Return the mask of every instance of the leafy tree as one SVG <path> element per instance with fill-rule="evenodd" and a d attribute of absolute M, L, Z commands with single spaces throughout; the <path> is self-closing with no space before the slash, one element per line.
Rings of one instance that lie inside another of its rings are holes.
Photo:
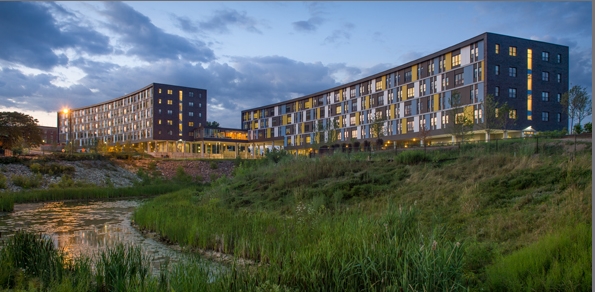
<path fill-rule="evenodd" d="M 206 124 L 207 127 L 214 128 L 219 128 L 220 124 L 218 122 L 214 121 L 211 122 L 207 121 Z"/>
<path fill-rule="evenodd" d="M 575 123 L 573 130 L 574 128 L 574 133 L 577 134 L 581 134 L 583 131 L 583 129 L 580 123 L 576 124 Z"/>
<path fill-rule="evenodd" d="M 496 112 L 496 116 L 498 120 L 498 123 L 501 127 L 504 133 L 504 137 L 508 137 L 507 132 L 516 122 L 517 117 L 515 113 L 507 103 L 504 103 L 502 106 L 498 107 Z"/>
<path fill-rule="evenodd" d="M 584 128 L 585 132 L 590 133 L 592 132 L 592 124 L 593 123 L 589 122 L 585 124 Z"/>
<path fill-rule="evenodd" d="M 384 136 L 384 123 L 385 119 L 379 115 L 378 116 L 379 113 L 377 111 L 377 116 L 373 118 L 370 119 L 371 126 L 370 124 L 372 134 L 374 138 L 379 138 L 383 136 Z"/>
<path fill-rule="evenodd" d="M 38 126 L 38 120 L 28 115 L 17 112 L 0 112 L 0 144 L 3 149 L 11 149 L 15 147 L 34 147 L 39 145 L 43 142 L 41 129 Z"/>
<path fill-rule="evenodd" d="M 487 141 L 491 140 L 491 133 L 495 130 L 501 128 L 501 119 L 499 119 L 496 113 L 499 106 L 500 106 L 498 102 L 496 102 L 494 96 L 488 93 L 485 97 L 482 104 L 483 108 L 482 114 L 483 122 L 479 123 L 479 127 L 485 130 L 487 134 Z"/>
<path fill-rule="evenodd" d="M 466 136 L 473 128 L 474 123 L 472 118 L 465 114 L 464 109 L 465 109 L 462 103 L 461 96 L 460 92 L 454 91 L 449 98 L 449 102 L 451 106 L 451 110 L 448 112 L 449 118 L 452 124 L 451 129 L 451 134 L 456 137 L 461 135 L 461 142 L 464 142 Z"/>
<path fill-rule="evenodd" d="M 586 117 L 592 114 L 592 105 L 591 98 L 588 93 L 585 87 L 577 85 L 574 85 L 568 92 L 564 93 L 561 99 L 561 103 L 564 108 L 565 114 L 566 112 L 571 119 L 571 127 L 574 127 L 574 123 L 575 117 L 578 121 L 578 124 L 581 124 L 582 120 Z"/>

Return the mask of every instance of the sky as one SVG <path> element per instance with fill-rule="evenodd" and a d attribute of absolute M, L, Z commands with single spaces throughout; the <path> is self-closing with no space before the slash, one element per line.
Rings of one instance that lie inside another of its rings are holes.
<path fill-rule="evenodd" d="M 243 2 L 4 2 L 0 1 L 0 111 L 20 111 L 39 119 L 39 125 L 56 126 L 56 112 L 64 108 L 84 107 L 119 97 L 153 83 L 162 83 L 207 89 L 208 95 L 207 120 L 219 122 L 222 127 L 240 128 L 240 111 L 310 94 L 356 80 L 403 64 L 486 32 L 490 32 L 570 46 L 570 84 L 583 86 L 592 93 L 592 2 L 407 2 L 403 1 L 389 2 Z"/>

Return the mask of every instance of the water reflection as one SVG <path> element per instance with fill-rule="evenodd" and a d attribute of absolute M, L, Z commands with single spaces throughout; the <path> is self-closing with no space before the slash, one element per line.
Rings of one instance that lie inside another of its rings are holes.
<path fill-rule="evenodd" d="M 11 235 L 19 229 L 47 235 L 51 238 L 55 245 L 67 252 L 69 257 L 73 258 L 82 255 L 91 256 L 108 246 L 119 242 L 129 244 L 140 245 L 143 251 L 154 259 L 152 266 L 156 270 L 162 261 L 175 262 L 186 256 L 182 253 L 177 251 L 160 242 L 145 237 L 132 226 L 130 219 L 133 211 L 141 202 L 134 200 L 122 200 L 120 201 L 70 202 L 19 204 L 15 205 L 15 210 L 11 213 L 0 213 L 0 234 L 3 239 Z"/>

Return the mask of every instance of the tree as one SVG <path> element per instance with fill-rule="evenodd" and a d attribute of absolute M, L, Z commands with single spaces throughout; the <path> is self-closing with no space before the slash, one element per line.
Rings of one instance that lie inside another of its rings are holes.
<path fill-rule="evenodd" d="M 501 119 L 499 119 L 496 113 L 499 106 L 499 103 L 495 101 L 494 95 L 489 94 L 484 97 L 483 103 L 483 107 L 482 112 L 483 122 L 479 123 L 479 127 L 485 130 L 487 137 L 486 136 L 487 141 L 491 140 L 491 133 L 496 129 L 501 128 Z"/>
<path fill-rule="evenodd" d="M 512 110 L 508 104 L 504 103 L 503 105 L 497 108 L 496 113 L 496 118 L 498 119 L 498 123 L 501 127 L 504 133 L 504 137 L 507 137 L 507 133 L 508 129 L 512 127 L 516 122 L 517 117 L 516 115 L 516 111 Z"/>
<path fill-rule="evenodd" d="M 461 96 L 459 92 L 455 91 L 450 94 L 449 102 L 452 109 L 449 112 L 449 120 L 452 121 L 451 133 L 454 137 L 461 136 L 461 142 L 464 142 L 466 136 L 473 128 L 473 118 L 471 112 L 471 117 L 469 117 L 469 114 L 465 112 L 465 109 L 462 103 Z"/>
<path fill-rule="evenodd" d="M 207 121 L 206 124 L 207 127 L 214 128 L 219 128 L 220 124 L 218 122 L 214 121 L 211 122 Z"/>
<path fill-rule="evenodd" d="M 370 124 L 371 130 L 373 137 L 378 138 L 384 136 L 384 123 L 385 119 L 381 116 L 381 112 L 377 112 L 375 117 L 370 119 Z"/>
<path fill-rule="evenodd" d="M 0 146 L 4 149 L 11 149 L 14 147 L 25 147 L 25 148 L 38 146 L 43 143 L 42 132 L 38 125 L 38 120 L 28 115 L 17 112 L 0 112 Z"/>
<path fill-rule="evenodd" d="M 589 122 L 585 124 L 584 128 L 585 132 L 590 133 L 592 132 L 592 124 L 593 123 Z"/>
<path fill-rule="evenodd" d="M 568 92 L 564 93 L 560 101 L 565 111 L 571 119 L 571 129 L 574 125 L 575 116 L 578 121 L 578 124 L 581 124 L 582 120 L 586 117 L 592 114 L 592 104 L 591 99 L 585 87 L 577 85 L 574 85 Z"/>

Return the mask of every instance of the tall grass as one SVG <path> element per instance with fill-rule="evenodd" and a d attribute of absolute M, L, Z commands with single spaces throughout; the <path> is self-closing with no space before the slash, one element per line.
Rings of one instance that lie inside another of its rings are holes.
<path fill-rule="evenodd" d="M 43 190 L 31 190 L 20 192 L 4 193 L 0 194 L 0 211 L 12 211 L 15 203 L 26 203 L 65 200 L 80 200 L 103 199 L 121 198 L 163 194 L 181 189 L 189 186 L 187 185 L 168 182 L 161 184 L 154 184 L 142 186 L 137 186 L 121 188 L 105 187 L 64 188 L 54 188 Z"/>

